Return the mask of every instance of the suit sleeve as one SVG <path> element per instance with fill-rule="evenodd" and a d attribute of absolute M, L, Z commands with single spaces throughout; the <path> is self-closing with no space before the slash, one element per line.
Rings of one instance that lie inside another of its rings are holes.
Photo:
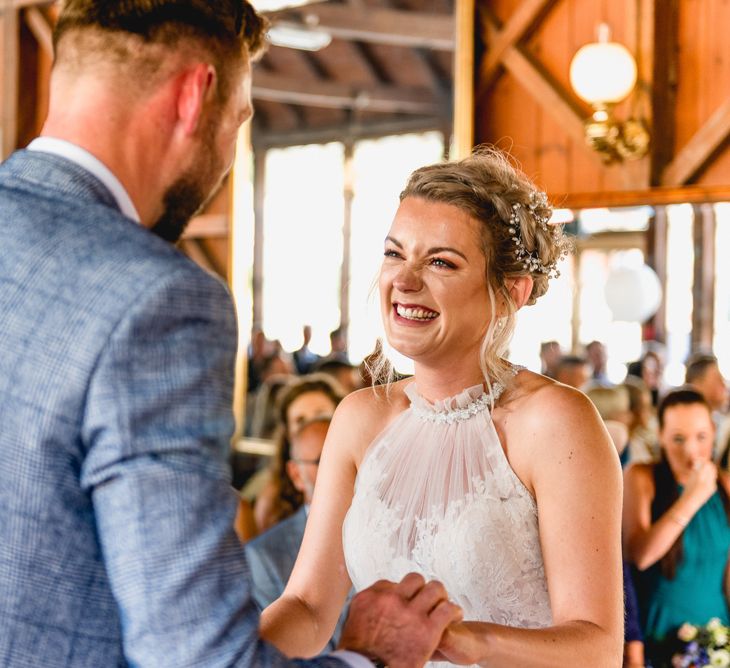
<path fill-rule="evenodd" d="M 283 586 L 278 574 L 270 562 L 265 553 L 260 550 L 256 544 L 249 543 L 244 547 L 251 575 L 252 587 L 252 595 L 259 609 L 263 610 L 283 593 Z"/>
<path fill-rule="evenodd" d="M 212 278 L 186 267 L 146 290 L 116 326 L 96 366 L 88 391 L 82 434 L 86 454 L 80 475 L 82 485 L 92 496 L 100 550 L 120 612 L 125 655 L 131 665 L 156 668 L 192 666 L 298 666 L 258 640 L 258 613 L 251 597 L 249 574 L 242 548 L 232 528 L 236 503 L 226 460 L 234 421 L 231 410 L 236 331 L 233 309 L 227 290 Z"/>

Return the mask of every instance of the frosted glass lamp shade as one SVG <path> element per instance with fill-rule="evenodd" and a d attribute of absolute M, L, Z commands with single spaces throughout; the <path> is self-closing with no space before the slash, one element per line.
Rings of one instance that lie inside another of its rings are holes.
<path fill-rule="evenodd" d="M 628 96 L 637 81 L 637 67 L 633 57 L 626 47 L 616 42 L 596 42 L 581 47 L 572 59 L 569 73 L 571 85 L 578 96 L 589 104 L 607 104 L 616 103 Z"/>
<path fill-rule="evenodd" d="M 647 265 L 634 268 L 624 267 L 613 270 L 607 278 L 604 290 L 606 300 L 615 320 L 642 323 L 655 314 L 661 303 L 662 295 L 662 290 L 660 281 L 653 269 Z"/>

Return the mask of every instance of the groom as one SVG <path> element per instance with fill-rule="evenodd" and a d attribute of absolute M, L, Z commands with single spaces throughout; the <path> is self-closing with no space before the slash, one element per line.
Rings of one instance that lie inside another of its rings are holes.
<path fill-rule="evenodd" d="M 195 267 L 171 245 L 231 165 L 238 127 L 250 116 L 250 60 L 262 48 L 263 22 L 244 0 L 67 0 L 57 22 L 49 114 L 41 137 L 0 165 L 0 542 L 0 666 L 194 666 L 295 666 L 260 639 L 244 553 L 232 529 L 235 505 L 225 458 L 232 429 L 231 407 L 236 331 L 232 302 L 224 286 Z M 341 646 L 349 652 L 295 665 L 370 665 L 366 656 L 403 668 L 422 664 L 437 645 L 443 629 L 460 615 L 441 586 L 411 574 L 398 584 L 380 582 L 354 599 Z"/>

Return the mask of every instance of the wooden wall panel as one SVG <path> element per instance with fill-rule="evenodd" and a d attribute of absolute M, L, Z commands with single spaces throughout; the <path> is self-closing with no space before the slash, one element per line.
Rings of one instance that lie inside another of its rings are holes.
<path fill-rule="evenodd" d="M 595 152 L 586 145 L 579 123 L 590 115 L 590 108 L 576 97 L 569 86 L 569 67 L 571 59 L 579 47 L 596 39 L 597 27 L 600 22 L 608 22 L 614 39 L 637 51 L 640 43 L 641 16 L 642 0 L 617 0 L 613 2 L 593 2 L 586 0 L 560 0 L 548 6 L 546 12 L 540 15 L 533 31 L 518 42 L 516 47 L 534 66 L 559 97 L 567 102 L 566 108 L 558 114 L 553 104 L 537 97 L 517 81 L 516 73 L 503 67 L 497 80 L 477 99 L 476 116 L 477 141 L 512 146 L 512 151 L 525 172 L 551 193 L 600 192 L 648 187 L 649 170 L 647 158 L 632 164 L 606 166 Z M 526 0 L 481 0 L 480 7 L 504 24 Z M 615 109 L 618 118 L 627 118 L 635 106 L 633 101 L 625 101 Z M 496 35 L 490 30 L 481 34 L 488 52 L 490 41 L 494 41 Z M 651 88 L 645 81 L 640 94 L 647 99 Z M 648 101 L 642 107 L 650 109 Z"/>
<path fill-rule="evenodd" d="M 730 100 L 730 42 L 727 38 L 727 27 L 730 23 L 730 4 L 721 0 L 682 0 L 680 4 L 679 53 L 676 116 L 676 150 L 681 150 L 723 104 Z M 689 182 L 710 186 L 727 184 L 730 180 L 730 154 L 727 140 L 714 153 L 707 166 L 690 178 Z"/>

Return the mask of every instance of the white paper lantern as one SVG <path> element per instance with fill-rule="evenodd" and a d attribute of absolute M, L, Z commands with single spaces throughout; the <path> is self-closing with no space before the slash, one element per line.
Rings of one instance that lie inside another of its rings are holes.
<path fill-rule="evenodd" d="M 604 289 L 606 301 L 616 320 L 642 323 L 649 319 L 658 310 L 662 297 L 662 291 L 660 282 L 655 272 L 647 264 L 639 267 L 624 267 L 613 270 L 608 276 Z"/>

